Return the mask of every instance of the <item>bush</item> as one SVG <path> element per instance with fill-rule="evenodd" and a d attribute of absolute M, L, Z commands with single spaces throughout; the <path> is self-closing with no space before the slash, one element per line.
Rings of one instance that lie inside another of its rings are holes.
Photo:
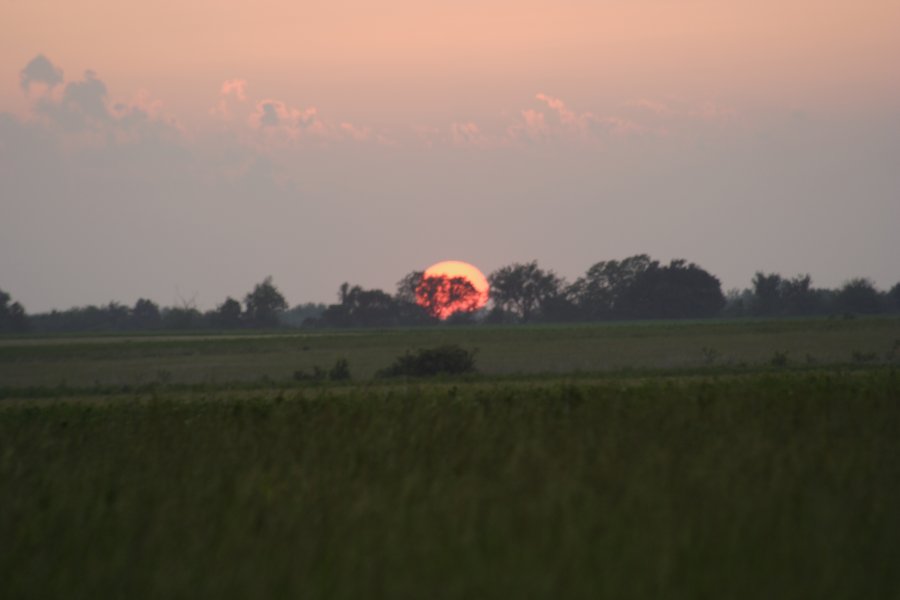
<path fill-rule="evenodd" d="M 329 379 L 333 381 L 346 381 L 351 379 L 349 364 L 346 358 L 339 358 L 330 370 L 328 374 Z"/>
<path fill-rule="evenodd" d="M 469 351 L 457 345 L 450 344 L 430 349 L 420 349 L 413 353 L 409 351 L 397 358 L 393 364 L 375 374 L 379 377 L 424 377 L 440 375 L 459 375 L 476 372 L 475 365 L 475 351 Z"/>
<path fill-rule="evenodd" d="M 322 381 L 326 380 L 335 381 L 346 381 L 351 379 L 349 364 L 346 358 L 339 358 L 331 368 L 327 370 L 317 365 L 313 366 L 310 373 L 303 369 L 294 370 L 293 377 L 295 381 Z"/>
<path fill-rule="evenodd" d="M 788 364 L 788 351 L 776 351 L 773 355 L 770 361 L 771 366 L 779 368 L 785 368 Z"/>

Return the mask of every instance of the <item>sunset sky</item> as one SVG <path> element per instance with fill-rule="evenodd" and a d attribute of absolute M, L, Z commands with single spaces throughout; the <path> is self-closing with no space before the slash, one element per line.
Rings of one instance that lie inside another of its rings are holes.
<path fill-rule="evenodd" d="M 342 281 L 391 290 L 404 274 L 443 259 L 467 260 L 487 272 L 511 262 L 535 259 L 572 281 L 595 262 L 645 252 L 661 260 L 684 257 L 719 275 L 725 288 L 747 287 L 755 270 L 811 274 L 816 285 L 834 286 L 853 276 L 869 276 L 883 289 L 900 281 L 900 3 L 895 0 L 682 0 L 458 0 L 451 2 L 335 0 L 331 2 L 192 0 L 121 1 L 0 0 L 0 285 L 31 312 L 115 300 L 131 304 L 139 297 L 211 308 L 229 295 L 239 297 L 269 274 L 291 302 L 332 301 Z"/>

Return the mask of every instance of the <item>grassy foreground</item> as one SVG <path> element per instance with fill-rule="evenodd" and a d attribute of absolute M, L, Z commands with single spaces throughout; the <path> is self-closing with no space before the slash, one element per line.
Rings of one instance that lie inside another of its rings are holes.
<path fill-rule="evenodd" d="M 900 373 L 886 367 L 853 372 L 762 373 L 728 378 L 510 384 L 416 385 L 325 390 L 288 390 L 277 396 L 173 400 L 163 391 L 148 399 L 107 402 L 5 403 L 0 410 L 0 598 L 247 598 L 251 597 L 408 598 L 891 598 L 900 593 Z"/>

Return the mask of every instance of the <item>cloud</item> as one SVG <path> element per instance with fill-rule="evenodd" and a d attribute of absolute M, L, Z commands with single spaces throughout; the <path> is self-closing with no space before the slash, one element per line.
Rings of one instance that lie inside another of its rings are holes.
<path fill-rule="evenodd" d="M 631 104 L 634 106 L 659 116 L 667 116 L 675 114 L 675 110 L 670 107 L 667 103 L 658 100 L 644 99 L 639 99 Z"/>
<path fill-rule="evenodd" d="M 86 117 L 103 120 L 109 117 L 106 102 L 108 92 L 105 83 L 98 79 L 93 71 L 89 70 L 84 73 L 84 80 L 71 82 L 66 85 L 63 97 L 63 104 L 72 111 L 80 113 Z"/>
<path fill-rule="evenodd" d="M 342 122 L 340 125 L 340 130 L 350 138 L 356 141 L 361 142 L 370 140 L 373 136 L 373 132 L 371 128 L 367 127 L 360 127 L 348 122 Z"/>
<path fill-rule="evenodd" d="M 546 122 L 545 115 L 541 112 L 531 109 L 524 109 L 520 112 L 522 119 L 522 123 L 516 123 L 509 128 L 509 132 L 513 138 L 518 138 L 521 131 L 530 138 L 534 140 L 543 138 L 549 134 L 550 130 Z"/>
<path fill-rule="evenodd" d="M 562 99 L 538 92 L 534 97 L 542 105 L 537 108 L 527 108 L 520 111 L 516 120 L 507 127 L 507 136 L 510 142 L 521 140 L 537 141 L 555 139 L 575 141 L 598 141 L 612 137 L 621 137 L 647 133 L 653 131 L 641 123 L 622 115 L 599 115 L 589 111 L 579 112 L 569 107 Z"/>
<path fill-rule="evenodd" d="M 107 106 L 107 99 L 108 93 L 106 85 L 99 79 L 93 71 L 87 70 L 82 80 L 69 82 L 64 85 L 62 95 L 46 95 L 39 97 L 34 105 L 35 111 L 55 124 L 72 131 L 79 131 L 98 128 L 105 122 L 109 121 L 112 117 Z"/>
<path fill-rule="evenodd" d="M 488 138 L 484 135 L 478 125 L 471 121 L 462 123 L 454 123 L 451 125 L 450 132 L 451 139 L 454 144 L 460 146 L 484 146 L 489 142 Z"/>
<path fill-rule="evenodd" d="M 26 94 L 30 93 L 31 86 L 34 84 L 42 84 L 51 89 L 57 85 L 63 82 L 63 70 L 57 67 L 42 54 L 39 54 L 28 63 L 20 72 L 20 84 L 23 90 Z"/>
<path fill-rule="evenodd" d="M 247 100 L 246 91 L 247 81 L 242 79 L 230 79 L 223 82 L 221 89 L 221 96 L 233 96 L 241 102 L 245 102 Z"/>
<path fill-rule="evenodd" d="M 591 138 L 601 135 L 610 135 L 623 136 L 641 133 L 646 131 L 645 127 L 632 120 L 618 115 L 599 116 L 591 112 L 574 113 L 561 99 L 538 93 L 535 98 L 547 105 L 554 112 L 557 119 L 557 128 L 555 133 L 565 132 L 583 138 Z"/>
<path fill-rule="evenodd" d="M 230 79 L 223 82 L 220 88 L 220 97 L 216 105 L 209 109 L 209 114 L 214 117 L 219 119 L 228 121 L 233 118 L 232 104 L 242 104 L 247 102 L 247 81 L 243 79 Z"/>
<path fill-rule="evenodd" d="M 266 101 L 258 104 L 258 123 L 260 127 L 277 127 L 282 121 L 290 118 L 284 103 L 272 101 Z"/>
<path fill-rule="evenodd" d="M 81 79 L 67 82 L 56 77 L 63 72 L 41 56 L 31 61 L 22 71 L 25 93 L 30 103 L 30 115 L 19 123 L 21 135 L 74 152 L 99 152 L 106 147 L 120 150 L 127 146 L 130 152 L 140 153 L 139 147 L 153 141 L 158 149 L 164 146 L 183 147 L 185 132 L 174 119 L 164 114 L 161 101 L 150 97 L 148 91 L 140 90 L 130 100 L 111 102 L 106 84 L 91 70 L 86 71 Z M 30 94 L 34 82 L 43 85 L 54 85 L 54 92 L 37 95 Z M 8 125 L 5 133 L 8 139 L 11 130 Z"/>
<path fill-rule="evenodd" d="M 281 100 L 267 99 L 256 102 L 254 111 L 249 118 L 249 123 L 256 129 L 272 129 L 281 128 L 285 130 L 293 130 L 313 120 L 317 112 L 317 108 L 311 107 L 303 111 L 291 108 Z"/>
<path fill-rule="evenodd" d="M 570 110 L 561 99 L 555 98 L 542 93 L 538 93 L 535 98 L 544 103 L 555 112 L 558 117 L 561 124 L 566 127 L 575 128 L 581 128 L 584 118 L 591 116 L 589 112 L 580 117 Z"/>

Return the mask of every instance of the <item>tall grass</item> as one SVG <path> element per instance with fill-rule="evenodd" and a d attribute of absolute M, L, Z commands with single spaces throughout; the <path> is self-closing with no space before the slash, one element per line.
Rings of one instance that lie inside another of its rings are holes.
<path fill-rule="evenodd" d="M 453 385 L 352 388 L 339 394 L 287 390 L 275 398 L 174 401 L 161 392 L 153 400 L 99 404 L 8 405 L 0 411 L 0 598 L 128 598 L 367 597 L 412 598 L 608 597 L 715 598 L 887 598 L 899 595 L 900 510 L 900 374 L 885 369 L 839 374 L 773 372 L 728 380 Z"/>

